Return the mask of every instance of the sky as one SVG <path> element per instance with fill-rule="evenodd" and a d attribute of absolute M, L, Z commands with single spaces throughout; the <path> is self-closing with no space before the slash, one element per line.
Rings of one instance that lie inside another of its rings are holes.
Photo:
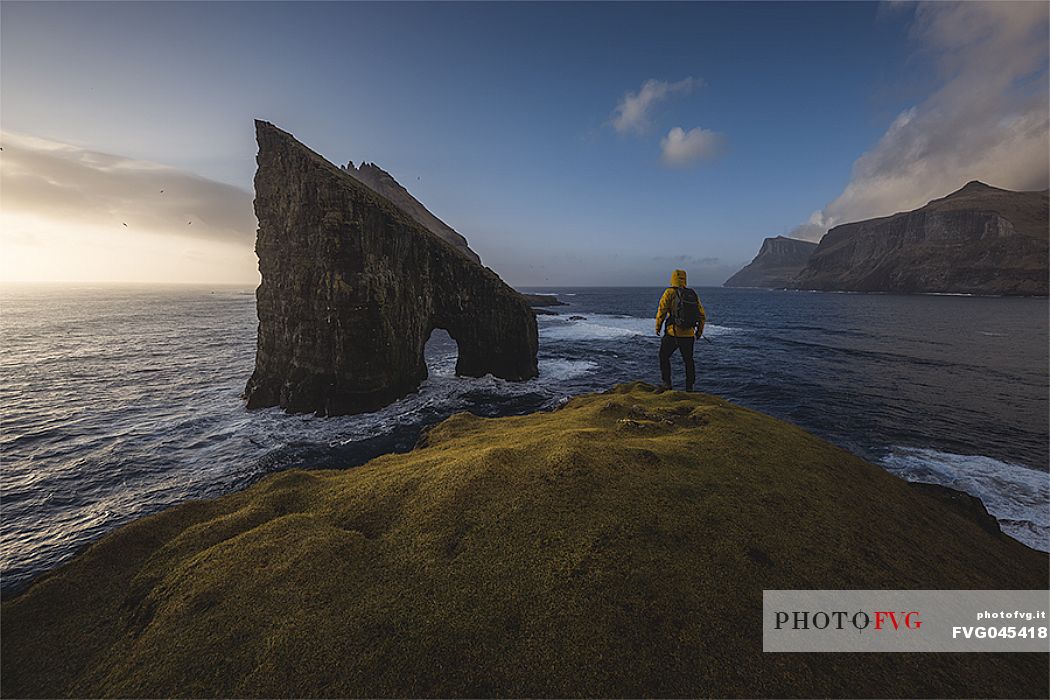
<path fill-rule="evenodd" d="M 766 236 L 789 235 L 816 240 L 832 225 L 914 208 L 977 179 L 1008 189 L 1042 189 L 1048 186 L 1048 3 L 382 3 L 4 3 L 0 8 L 0 281 L 257 282 L 252 203 L 255 117 L 273 122 L 333 162 L 372 161 L 390 172 L 434 213 L 465 236 L 486 264 L 515 286 L 664 285 L 671 269 L 683 266 L 694 285 L 718 285 L 754 256 Z"/>

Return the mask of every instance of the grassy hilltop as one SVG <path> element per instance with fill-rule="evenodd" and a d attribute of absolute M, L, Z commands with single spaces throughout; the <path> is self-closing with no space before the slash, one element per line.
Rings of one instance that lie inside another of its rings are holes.
<path fill-rule="evenodd" d="M 1048 684 L 1047 654 L 762 654 L 760 620 L 763 588 L 1047 588 L 1047 557 L 980 525 L 875 467 L 794 427 L 710 396 L 655 390 L 632 383 L 603 394 L 578 397 L 556 412 L 491 420 L 459 414 L 432 428 L 423 447 L 345 471 L 288 471 L 219 500 L 189 503 L 122 527 L 2 607 L 2 692 L 4 696 L 672 696 L 1043 696 Z"/>

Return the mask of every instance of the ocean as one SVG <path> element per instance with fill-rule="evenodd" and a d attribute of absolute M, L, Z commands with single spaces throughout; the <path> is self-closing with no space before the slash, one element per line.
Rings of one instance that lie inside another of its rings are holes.
<path fill-rule="evenodd" d="M 494 417 L 554 408 L 569 397 L 635 379 L 659 383 L 653 313 L 663 288 L 536 288 L 523 291 L 555 293 L 568 305 L 555 308 L 557 316 L 540 316 L 540 377 L 524 383 L 455 377 L 456 343 L 437 330 L 426 348 L 429 377 L 418 392 L 374 414 L 333 418 L 285 414 L 277 408 L 247 413 L 240 395 L 253 368 L 256 324 L 253 288 L 216 286 L 39 286 L 7 286 L 0 291 L 0 469 L 0 568 L 2 592 L 10 594 L 120 524 L 190 499 L 211 498 L 246 486 L 266 474 L 288 468 L 350 468 L 380 454 L 411 449 L 423 428 L 461 410 Z M 1050 549 L 1050 478 L 1048 471 L 1048 299 L 878 295 L 698 288 L 709 317 L 706 340 L 697 343 L 698 389 L 795 423 L 905 479 L 947 485 L 979 497 L 1009 535 L 1037 549 Z M 677 389 L 682 387 L 683 372 L 677 356 L 673 359 Z"/>

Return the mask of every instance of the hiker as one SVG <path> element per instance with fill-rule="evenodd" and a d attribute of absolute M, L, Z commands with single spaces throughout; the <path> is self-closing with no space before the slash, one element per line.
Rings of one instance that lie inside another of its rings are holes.
<path fill-rule="evenodd" d="M 695 291 L 686 286 L 686 274 L 685 270 L 675 269 L 671 277 L 671 286 L 662 295 L 656 317 L 656 334 L 661 335 L 666 320 L 666 330 L 663 335 L 659 352 L 659 359 L 663 389 L 671 389 L 671 372 L 670 359 L 675 350 L 679 351 L 684 361 L 686 378 L 686 391 L 693 391 L 695 379 L 695 366 L 693 354 L 695 340 L 702 336 L 706 318 L 706 313 Z"/>

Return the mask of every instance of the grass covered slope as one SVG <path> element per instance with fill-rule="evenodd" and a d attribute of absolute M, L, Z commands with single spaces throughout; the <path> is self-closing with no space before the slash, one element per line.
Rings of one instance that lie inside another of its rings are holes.
<path fill-rule="evenodd" d="M 1046 588 L 1047 558 L 1007 538 L 994 535 L 883 471 L 794 427 L 710 396 L 665 392 L 634 384 L 574 399 L 557 412 L 496 419 L 457 414 L 428 432 L 427 446 L 345 471 L 287 471 L 221 500 L 185 504 L 116 531 L 3 607 L 2 688 L 3 695 L 240 696 L 668 696 L 1041 696 L 1048 688 L 1046 654 L 762 654 L 760 620 L 763 588 Z"/>

